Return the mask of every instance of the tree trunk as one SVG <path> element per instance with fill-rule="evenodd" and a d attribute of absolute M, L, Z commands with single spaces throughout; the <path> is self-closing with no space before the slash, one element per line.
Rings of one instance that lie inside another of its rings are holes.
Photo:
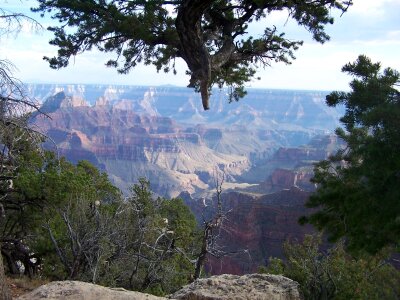
<path fill-rule="evenodd" d="M 0 300 L 10 300 L 12 299 L 8 285 L 6 281 L 5 272 L 4 274 L 3 259 L 1 253 L 0 255 Z"/>
<path fill-rule="evenodd" d="M 181 55 L 187 64 L 192 73 L 189 87 L 195 87 L 198 83 L 201 94 L 204 111 L 209 109 L 209 89 L 211 85 L 211 65 L 210 56 L 204 42 L 201 24 L 201 19 L 206 9 L 212 4 L 213 0 L 184 0 L 179 8 L 175 23 L 180 41 Z"/>
<path fill-rule="evenodd" d="M 211 231 L 212 230 L 212 226 L 208 221 L 205 225 L 204 232 L 203 230 L 202 246 L 196 262 L 195 269 L 193 277 L 193 281 L 199 279 L 201 274 L 202 267 L 203 267 L 207 257 L 208 251 L 209 253 L 208 244 L 209 240 Z"/>

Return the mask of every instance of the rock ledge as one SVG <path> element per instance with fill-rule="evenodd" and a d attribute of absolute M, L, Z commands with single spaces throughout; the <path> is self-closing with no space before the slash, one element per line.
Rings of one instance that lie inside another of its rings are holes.
<path fill-rule="evenodd" d="M 41 299 L 52 300 L 122 300 L 160 300 L 165 298 L 158 297 L 151 295 L 127 290 L 120 288 L 113 289 L 89 283 L 77 281 L 54 281 L 40 287 L 29 293 L 17 298 L 17 300 L 37 300 Z"/>
<path fill-rule="evenodd" d="M 184 287 L 180 290 L 167 298 L 157 297 L 152 295 L 120 289 L 107 288 L 94 284 L 76 281 L 57 281 L 44 285 L 29 293 L 18 298 L 18 300 L 37 300 L 41 299 L 52 300 L 147 300 L 175 299 L 186 300 L 295 300 L 301 300 L 298 288 L 298 283 L 280 275 L 252 274 L 241 276 L 226 274 L 198 280 L 191 284 Z"/>
<path fill-rule="evenodd" d="M 191 284 L 184 287 L 180 290 L 169 297 L 176 299 L 195 300 L 268 300 L 297 300 L 301 299 L 298 287 L 298 283 L 281 275 L 256 274 L 252 274 L 240 276 L 224 274 L 225 275 L 214 276 L 207 278 L 198 280 Z"/>

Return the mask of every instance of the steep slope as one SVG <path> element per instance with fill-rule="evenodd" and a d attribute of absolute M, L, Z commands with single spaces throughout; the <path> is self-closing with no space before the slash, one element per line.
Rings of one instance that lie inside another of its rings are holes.
<path fill-rule="evenodd" d="M 253 164 L 251 168 L 242 174 L 237 180 L 252 183 L 260 183 L 260 185 L 251 187 L 248 191 L 263 193 L 269 193 L 293 186 L 297 186 L 307 190 L 314 190 L 314 186 L 308 181 L 312 176 L 313 168 L 315 162 L 325 159 L 332 154 L 338 149 L 344 146 L 343 140 L 338 139 L 336 135 L 331 134 L 329 135 L 318 135 L 313 137 L 307 144 L 295 147 L 280 147 L 274 151 L 274 153 L 263 160 L 259 160 L 257 164 Z"/>
<path fill-rule="evenodd" d="M 223 210 L 227 212 L 226 217 L 218 234 L 217 245 L 222 252 L 229 253 L 220 259 L 210 256 L 207 268 L 210 273 L 215 274 L 229 273 L 234 274 L 243 274 L 257 271 L 257 268 L 267 263 L 269 257 L 283 257 L 282 244 L 288 239 L 302 240 L 304 234 L 314 232 L 310 226 L 302 226 L 298 224 L 299 217 L 310 212 L 303 206 L 310 193 L 295 187 L 274 193 L 260 196 L 235 192 L 222 193 L 222 202 Z M 208 199 L 201 201 L 193 199 L 186 193 L 180 195 L 202 223 L 203 215 L 207 218 L 215 213 L 215 200 Z"/>

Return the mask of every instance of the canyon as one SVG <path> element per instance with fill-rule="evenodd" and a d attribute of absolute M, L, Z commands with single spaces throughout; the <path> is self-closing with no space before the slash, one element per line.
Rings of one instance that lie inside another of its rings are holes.
<path fill-rule="evenodd" d="M 46 144 L 73 162 L 83 159 L 88 160 L 109 174 L 111 180 L 125 192 L 140 177 L 146 177 L 151 181 L 153 190 L 159 195 L 173 197 L 186 190 L 192 194 L 201 194 L 212 188 L 213 177 L 216 172 L 224 172 L 226 189 L 243 188 L 263 182 L 271 175 L 275 168 L 293 169 L 293 156 L 302 155 L 298 150 L 287 150 L 308 144 L 314 137 L 330 133 L 337 125 L 340 112 L 325 106 L 323 92 L 264 90 L 250 90 L 247 97 L 238 102 L 228 104 L 221 89 L 213 92 L 210 112 L 201 111 L 199 95 L 189 89 L 174 87 L 145 87 L 73 85 L 64 86 L 50 85 L 30 85 L 29 90 L 33 97 L 44 103 L 41 109 L 49 118 L 35 115 L 31 122 L 52 139 Z M 315 145 L 309 145 L 308 158 L 321 159 L 325 157 L 324 149 L 315 150 Z M 288 157 L 279 158 L 279 151 L 284 151 Z M 276 157 L 272 165 L 272 156 Z"/>
<path fill-rule="evenodd" d="M 315 187 L 311 182 L 313 163 L 326 158 L 342 145 L 332 133 L 342 112 L 338 109 L 329 108 L 324 105 L 324 92 L 250 89 L 248 95 L 239 102 L 227 103 L 225 90 L 213 90 L 210 111 L 204 112 L 200 106 L 199 95 L 189 89 L 176 87 L 147 87 L 80 85 L 38 85 L 27 86 L 31 95 L 43 104 L 41 109 L 48 117 L 34 113 L 30 123 L 48 136 L 45 147 L 54 150 L 74 163 L 84 158 L 107 173 L 112 182 L 128 195 L 130 187 L 141 177 L 149 179 L 155 196 L 181 197 L 192 210 L 201 225 L 203 216 L 212 216 L 215 202 L 215 179 L 223 180 L 222 197 L 226 218 L 221 228 L 219 242 L 222 248 L 233 254 L 220 259 L 210 258 L 206 269 L 212 274 L 242 274 L 256 271 L 259 266 L 265 265 L 271 256 L 282 257 L 282 243 L 288 239 L 301 240 L 305 233 L 313 232 L 312 228 L 300 226 L 297 222 L 298 218 L 309 212 L 303 205 Z"/>

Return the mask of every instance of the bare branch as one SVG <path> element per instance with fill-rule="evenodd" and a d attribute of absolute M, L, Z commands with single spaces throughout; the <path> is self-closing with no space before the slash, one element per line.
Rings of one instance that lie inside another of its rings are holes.
<path fill-rule="evenodd" d="M 42 25 L 34 19 L 28 16 L 21 13 L 16 13 L 8 11 L 4 9 L 0 8 L 0 37 L 4 35 L 18 34 L 25 26 L 29 26 L 30 30 L 37 31 L 44 29 Z"/>

